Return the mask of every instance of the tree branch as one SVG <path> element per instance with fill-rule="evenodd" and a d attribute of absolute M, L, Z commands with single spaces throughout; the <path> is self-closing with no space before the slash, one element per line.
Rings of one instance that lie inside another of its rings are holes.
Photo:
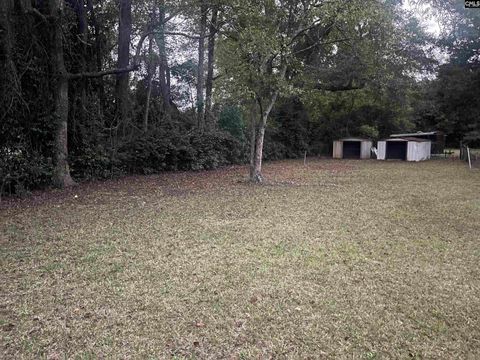
<path fill-rule="evenodd" d="M 144 42 L 147 37 L 153 33 L 153 31 L 148 31 L 143 34 L 140 38 L 137 46 L 135 54 L 133 58 L 133 63 L 129 66 L 125 68 L 118 69 L 111 69 L 103 71 L 95 72 L 78 73 L 72 74 L 70 73 L 66 75 L 69 79 L 92 78 L 96 78 L 105 76 L 110 75 L 117 75 L 137 70 L 140 64 L 140 53 Z"/>
<path fill-rule="evenodd" d="M 76 73 L 67 75 L 69 79 L 74 80 L 74 79 L 87 78 L 96 78 L 105 76 L 110 75 L 117 75 L 137 70 L 139 66 L 139 64 L 133 64 L 133 65 L 120 69 L 111 69 L 103 71 L 95 72 Z"/>
<path fill-rule="evenodd" d="M 199 40 L 207 38 L 213 35 L 207 34 L 203 36 L 199 36 L 191 35 L 186 33 L 178 32 L 164 32 L 165 35 L 177 36 L 181 36 L 194 40 Z"/>

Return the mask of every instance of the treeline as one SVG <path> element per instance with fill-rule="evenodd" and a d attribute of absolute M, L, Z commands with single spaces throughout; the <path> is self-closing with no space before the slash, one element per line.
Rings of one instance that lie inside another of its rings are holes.
<path fill-rule="evenodd" d="M 310 154 L 328 153 L 332 138 L 351 135 L 382 137 L 394 131 L 442 127 L 446 115 L 449 121 L 444 128 L 460 137 L 474 130 L 447 115 L 450 99 L 444 97 L 444 105 L 440 110 L 433 95 L 427 103 L 425 92 L 434 89 L 418 81 L 418 74 L 433 73 L 436 65 L 427 46 L 434 40 L 425 34 L 417 20 L 396 1 L 339 1 L 152 0 L 139 1 L 123 0 L 2 0 L 0 4 L 0 193 L 19 193 L 45 186 L 70 186 L 76 181 L 135 173 L 145 174 L 178 169 L 208 169 L 231 163 L 249 162 L 251 181 L 262 182 L 262 160 L 301 156 L 306 151 Z M 439 76 L 437 89 L 446 89 Z"/>
<path fill-rule="evenodd" d="M 412 89 L 412 107 L 415 109 L 413 119 L 418 128 L 435 128 L 444 131 L 447 135 L 447 142 L 450 146 L 458 148 L 460 143 L 468 144 L 472 147 L 480 148 L 480 103 L 477 98 L 480 93 L 480 11 L 476 9 L 466 9 L 463 1 L 447 1 L 429 0 L 437 16 L 442 22 L 442 33 L 435 43 L 443 52 L 445 58 L 443 62 L 436 70 L 436 75 L 434 79 L 418 82 Z"/>

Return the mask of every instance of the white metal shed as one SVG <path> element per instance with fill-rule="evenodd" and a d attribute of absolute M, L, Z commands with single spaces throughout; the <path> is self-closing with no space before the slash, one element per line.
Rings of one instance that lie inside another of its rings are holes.
<path fill-rule="evenodd" d="M 333 158 L 342 159 L 371 159 L 371 153 L 372 141 L 368 139 L 358 138 L 343 138 L 333 142 Z"/>
<path fill-rule="evenodd" d="M 382 140 L 378 142 L 377 146 L 378 150 L 377 159 L 382 160 L 393 159 L 411 161 L 421 161 L 430 159 L 431 155 L 431 140 L 409 137 L 400 138 L 396 137 Z"/>

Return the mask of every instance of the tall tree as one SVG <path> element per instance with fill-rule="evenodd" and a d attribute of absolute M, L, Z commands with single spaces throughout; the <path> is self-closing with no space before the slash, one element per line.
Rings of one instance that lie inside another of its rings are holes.
<path fill-rule="evenodd" d="M 15 41 L 11 26 L 12 26 L 10 18 L 13 11 L 13 1 L 10 0 L 0 1 L 0 81 L 0 97 L 2 109 L 6 113 L 14 101 L 14 94 L 18 93 L 15 88 L 17 83 L 17 73 L 13 59 L 12 52 L 12 48 Z"/>
<path fill-rule="evenodd" d="M 94 43 L 95 66 L 96 71 L 102 71 L 103 67 L 103 59 L 104 37 L 101 32 L 99 22 L 97 18 L 97 14 L 93 4 L 93 0 L 87 0 L 87 7 L 88 11 L 91 21 L 91 25 L 93 29 Z M 102 125 L 104 122 L 104 112 L 106 104 L 105 87 L 103 77 L 97 78 L 96 86 L 96 90 L 99 103 L 99 110 L 98 115 L 101 120 Z"/>
<path fill-rule="evenodd" d="M 137 69 L 139 60 L 140 50 L 148 34 L 146 33 L 140 37 L 132 64 L 122 62 L 124 67 L 100 71 L 71 73 L 66 68 L 64 49 L 64 34 L 63 27 L 66 16 L 65 11 L 65 4 L 63 0 L 48 0 L 45 7 L 42 7 L 43 12 L 27 3 L 25 4 L 21 3 L 23 13 L 36 17 L 47 31 L 49 42 L 49 57 L 51 60 L 51 74 L 54 81 L 53 92 L 54 104 L 53 117 L 55 122 L 54 145 L 54 168 L 52 178 L 52 183 L 58 187 L 66 187 L 71 186 L 75 183 L 71 177 L 68 156 L 68 126 L 69 104 L 69 81 L 74 80 L 79 80 L 87 78 L 97 78 L 109 75 L 119 75 L 127 73 Z"/>
<path fill-rule="evenodd" d="M 208 34 L 207 65 L 207 74 L 205 84 L 205 107 L 204 122 L 208 131 L 214 126 L 213 122 L 212 109 L 212 102 L 213 82 L 215 62 L 215 48 L 217 28 L 218 12 L 218 5 L 213 5 L 211 9 L 211 15 Z"/>
<path fill-rule="evenodd" d="M 168 122 L 170 116 L 170 104 L 171 100 L 170 79 L 170 71 L 168 62 L 167 51 L 166 28 L 168 20 L 166 14 L 167 8 L 164 0 L 160 0 L 159 7 L 159 23 L 156 32 L 156 40 L 159 51 L 159 78 L 160 90 L 162 97 L 163 108 Z"/>
<path fill-rule="evenodd" d="M 205 47 L 205 38 L 207 17 L 207 13 L 208 9 L 205 0 L 200 0 L 199 36 L 198 43 L 198 60 L 197 83 L 196 89 L 197 97 L 197 125 L 199 130 L 203 132 L 204 124 L 204 112 L 205 108 L 204 99 L 204 85 L 205 87 L 204 75 L 205 67 L 204 69 Z"/>
<path fill-rule="evenodd" d="M 231 5 L 232 13 L 227 15 L 230 19 L 221 36 L 221 59 L 226 81 L 231 83 L 230 91 L 243 92 L 244 96 L 256 100 L 259 115 L 252 119 L 252 144 L 250 177 L 253 182 L 263 182 L 262 169 L 263 145 L 267 120 L 280 94 L 285 95 L 299 94 L 309 89 L 320 91 L 349 91 L 362 88 L 374 80 L 380 84 L 391 75 L 382 70 L 387 62 L 395 63 L 399 73 L 412 70 L 400 65 L 408 62 L 409 54 L 402 50 L 405 46 L 396 32 L 402 26 L 396 23 L 400 7 L 393 2 L 361 1 L 279 1 L 266 0 L 262 1 L 239 1 Z"/>
<path fill-rule="evenodd" d="M 157 61 L 153 50 L 154 40 L 154 31 L 155 23 L 157 19 L 156 13 L 156 7 L 152 6 L 150 10 L 150 19 L 147 28 L 148 33 L 149 31 L 148 40 L 148 48 L 146 57 L 147 75 L 145 80 L 147 88 L 145 110 L 144 114 L 143 129 L 144 132 L 147 132 L 148 128 L 152 87 L 153 80 L 156 70 L 156 65 Z"/>
<path fill-rule="evenodd" d="M 435 128 L 443 130 L 448 134 L 447 140 L 451 146 L 456 146 L 461 141 L 480 143 L 480 108 L 477 95 L 480 90 L 480 12 L 476 9 L 466 9 L 463 1 L 450 1 L 428 0 L 436 14 L 443 29 L 437 44 L 448 56 L 445 63 L 438 68 L 437 78 L 427 83 L 420 93 L 423 98 L 416 108 L 420 124 L 428 124 Z M 429 103 L 424 99 L 435 100 Z"/>
<path fill-rule="evenodd" d="M 119 11 L 118 40 L 118 47 L 117 68 L 121 69 L 128 67 L 130 60 L 130 45 L 132 30 L 132 5 L 131 0 L 118 0 Z M 115 98 L 117 111 L 118 123 L 124 127 L 126 126 L 129 110 L 129 72 L 117 74 L 116 83 Z"/>
<path fill-rule="evenodd" d="M 51 45 L 50 49 L 52 62 L 52 72 L 55 76 L 54 107 L 54 118 L 56 122 L 55 143 L 55 167 L 53 175 L 53 184 L 59 187 L 65 187 L 73 185 L 75 181 L 71 178 L 68 160 L 68 120 L 69 102 L 68 83 L 69 79 L 67 70 L 65 66 L 64 54 L 63 33 L 62 24 L 64 16 L 64 1 L 60 0 L 48 0 L 48 15 L 51 20 L 48 24 L 51 29 Z"/>

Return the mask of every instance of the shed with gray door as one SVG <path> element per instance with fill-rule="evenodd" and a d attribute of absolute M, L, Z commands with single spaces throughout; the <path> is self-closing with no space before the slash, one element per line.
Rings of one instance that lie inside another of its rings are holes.
<path fill-rule="evenodd" d="M 397 137 L 395 138 L 391 138 L 378 141 L 378 150 L 377 159 L 382 160 L 386 160 L 390 159 L 410 161 L 421 161 L 430 159 L 431 155 L 431 140 L 412 137 L 405 137 L 401 138 Z"/>
<path fill-rule="evenodd" d="M 333 158 L 340 159 L 371 159 L 371 154 L 372 142 L 370 139 L 356 138 L 343 138 L 333 142 Z"/>

